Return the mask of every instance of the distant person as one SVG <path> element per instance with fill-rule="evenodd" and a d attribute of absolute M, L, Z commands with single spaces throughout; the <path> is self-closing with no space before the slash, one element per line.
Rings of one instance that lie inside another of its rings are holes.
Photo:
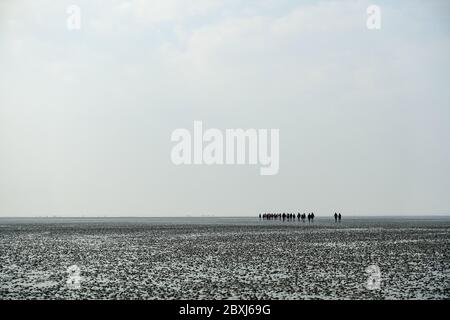
<path fill-rule="evenodd" d="M 304 212 L 301 217 L 303 223 L 304 223 L 306 219 L 306 215 Z"/>
<path fill-rule="evenodd" d="M 336 223 L 338 219 L 338 214 L 335 212 L 334 217 Z"/>
<path fill-rule="evenodd" d="M 284 222 L 286 218 L 286 214 L 284 212 L 282 215 L 282 219 Z"/>
<path fill-rule="evenodd" d="M 308 216 L 308 221 L 310 224 L 311 220 L 311 213 L 309 213 Z"/>
<path fill-rule="evenodd" d="M 259 215 L 259 219 L 261 220 L 261 216 L 262 217 L 260 213 Z"/>
<path fill-rule="evenodd" d="M 340 212 L 338 216 L 339 224 L 341 221 L 341 219 L 342 217 Z"/>
<path fill-rule="evenodd" d="M 299 212 L 297 215 L 297 220 L 300 221 L 300 218 L 301 216 Z"/>
<path fill-rule="evenodd" d="M 311 221 L 314 222 L 314 218 L 315 216 L 313 212 L 311 214 Z"/>

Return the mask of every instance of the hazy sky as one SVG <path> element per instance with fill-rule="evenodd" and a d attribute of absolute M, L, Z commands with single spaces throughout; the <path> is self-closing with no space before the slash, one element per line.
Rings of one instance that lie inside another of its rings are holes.
<path fill-rule="evenodd" d="M 263 211 L 315 211 L 319 216 L 339 211 L 345 214 L 441 214 L 450 212 L 450 1 L 310 1 L 276 0 L 73 0 L 69 1 L 1 0 L 0 5 L 0 216 L 60 215 L 125 216 L 152 215 L 254 215 Z M 277 176 L 259 176 L 259 166 L 175 166 L 171 161 L 171 132 L 178 128 L 192 129 L 194 120 L 201 120 L 206 128 L 280 128 L 280 168 Z M 66 9 L 71 3 L 81 7 L 81 30 L 68 30 Z M 381 30 L 368 30 L 366 9 L 371 3 L 381 7 Z"/>

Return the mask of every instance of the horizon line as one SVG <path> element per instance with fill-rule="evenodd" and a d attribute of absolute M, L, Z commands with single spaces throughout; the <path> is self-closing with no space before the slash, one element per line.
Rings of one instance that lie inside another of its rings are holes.
<path fill-rule="evenodd" d="M 228 216 L 220 215 L 199 215 L 167 216 L 146 216 L 142 215 L 138 216 L 130 216 L 92 215 L 60 216 L 56 215 L 38 216 L 0 216 L 0 219 L 9 218 L 259 218 L 259 213 L 254 215 L 232 215 Z M 354 217 L 358 218 L 371 217 L 422 217 L 450 217 L 450 213 L 444 213 L 440 214 L 378 214 L 356 215 L 352 214 L 344 215 L 347 217 Z M 328 215 L 322 215 L 316 214 L 316 218 L 325 217 L 331 217 L 335 213 L 332 213 Z"/>

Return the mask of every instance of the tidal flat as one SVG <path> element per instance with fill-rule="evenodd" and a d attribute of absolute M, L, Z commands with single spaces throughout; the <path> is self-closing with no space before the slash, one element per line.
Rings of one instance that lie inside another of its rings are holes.
<path fill-rule="evenodd" d="M 333 219 L 319 217 L 314 223 L 270 221 L 264 221 L 254 218 L 0 218 L 0 299 L 450 299 L 450 218 L 344 218 L 341 223 L 335 223 Z M 74 288 L 67 283 L 71 276 L 67 269 L 74 265 L 79 269 L 78 287 Z M 379 274 L 371 274 L 369 266 L 377 266 Z M 376 285 L 371 287 L 375 275 Z"/>

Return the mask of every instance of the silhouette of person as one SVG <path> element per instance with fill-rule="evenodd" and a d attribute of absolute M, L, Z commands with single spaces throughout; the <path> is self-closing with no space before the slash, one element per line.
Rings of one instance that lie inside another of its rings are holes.
<path fill-rule="evenodd" d="M 301 216 L 299 212 L 297 215 L 297 220 L 300 221 L 300 216 Z"/>
<path fill-rule="evenodd" d="M 313 223 L 314 220 L 314 216 L 315 218 L 313 211 L 311 214 L 311 220 Z"/>
<path fill-rule="evenodd" d="M 261 221 L 261 214 L 259 214 L 259 218 Z"/>
<path fill-rule="evenodd" d="M 335 212 L 334 216 L 335 222 L 337 222 L 338 216 L 339 215 Z"/>
<path fill-rule="evenodd" d="M 286 215 L 284 212 L 282 215 L 282 220 L 285 221 Z"/>
<path fill-rule="evenodd" d="M 308 221 L 310 224 L 311 220 L 311 213 L 309 213 L 308 216 Z"/>
<path fill-rule="evenodd" d="M 341 217 L 342 219 L 341 213 L 339 213 L 338 218 L 339 222 L 341 222 Z"/>

